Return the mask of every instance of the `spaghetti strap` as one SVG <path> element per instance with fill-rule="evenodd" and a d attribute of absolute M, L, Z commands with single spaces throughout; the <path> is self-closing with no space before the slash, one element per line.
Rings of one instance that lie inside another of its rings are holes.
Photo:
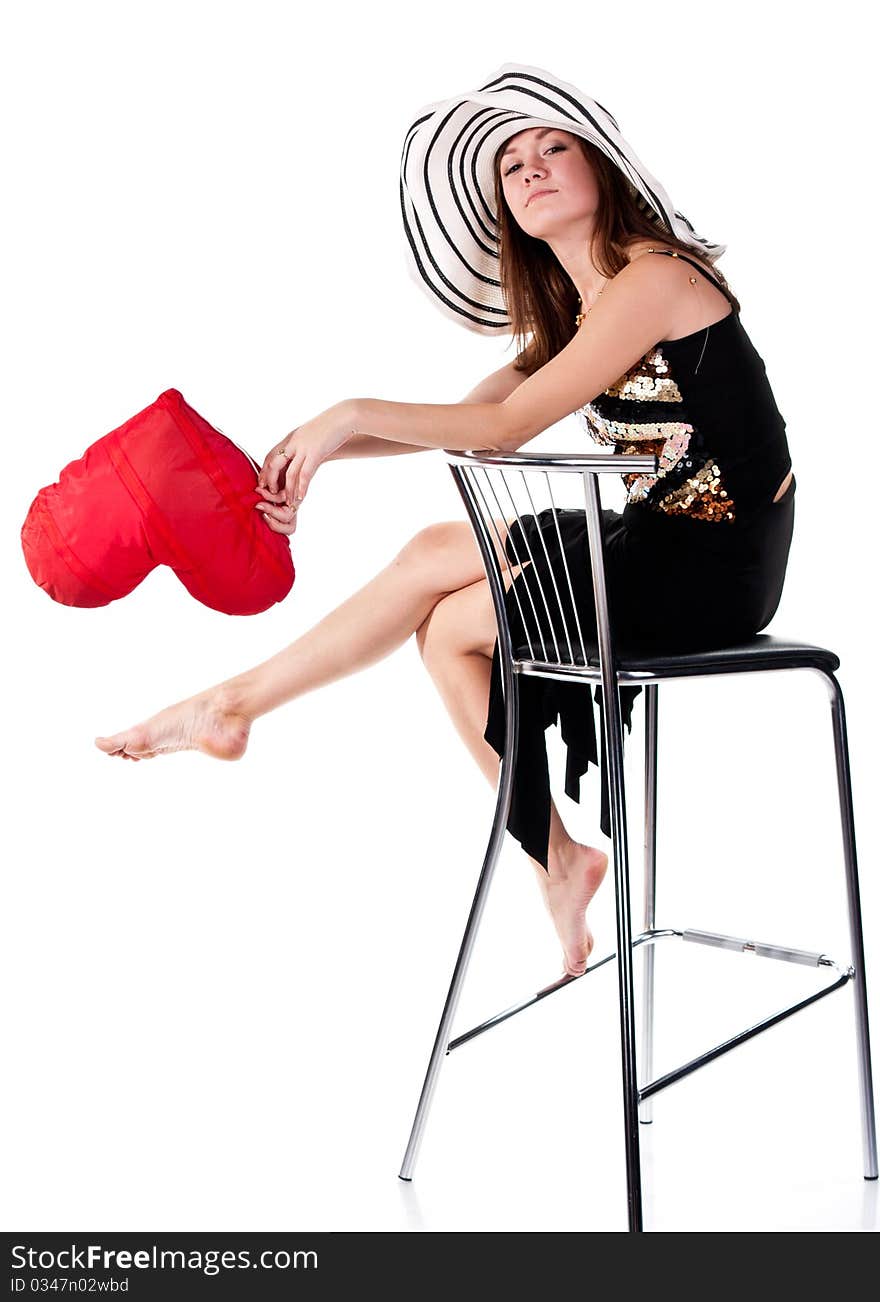
<path fill-rule="evenodd" d="M 665 254 L 669 256 L 680 258 L 687 262 L 698 270 L 718 289 L 730 300 L 730 294 L 721 283 L 713 276 L 698 262 L 684 254 L 676 250 L 665 250 L 649 248 L 646 252 L 651 253 Z"/>

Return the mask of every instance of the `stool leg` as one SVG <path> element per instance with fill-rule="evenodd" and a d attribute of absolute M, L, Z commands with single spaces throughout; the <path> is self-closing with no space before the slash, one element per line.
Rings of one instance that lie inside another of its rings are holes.
<path fill-rule="evenodd" d="M 599 648 L 602 694 L 601 718 L 608 770 L 607 775 L 615 876 L 619 1002 L 629 1228 L 631 1232 L 643 1232 L 643 1220 L 635 1017 L 632 962 L 633 958 L 623 752 L 623 729 L 606 583 L 604 543 L 597 474 L 585 470 L 583 480 Z"/>
<path fill-rule="evenodd" d="M 399 1176 L 403 1180 L 411 1180 L 413 1171 L 443 1059 L 447 1053 L 452 1025 L 494 871 L 503 841 L 511 802 L 518 737 L 519 707 L 519 680 L 502 657 L 502 678 L 504 683 L 506 728 L 505 753 L 501 760 L 495 814 L 488 846 L 473 902 L 470 911 L 434 1044 Z"/>
<path fill-rule="evenodd" d="M 606 703 L 609 698 L 607 674 L 603 679 L 603 707 L 601 712 L 608 760 L 610 808 L 612 824 L 617 924 L 619 998 L 621 1037 L 629 1231 L 642 1233 L 643 1227 L 635 1016 L 632 961 L 633 957 L 623 758 L 623 745 L 619 698 L 616 685 L 611 686 L 616 698 L 610 708 Z"/>
<path fill-rule="evenodd" d="M 645 758 L 644 923 L 645 930 L 655 928 L 657 767 L 658 684 L 645 684 Z M 644 945 L 643 962 L 643 1002 L 642 1071 L 644 1082 L 650 1082 L 653 1071 L 654 1005 L 654 967 L 655 947 L 652 942 Z M 640 1120 L 644 1125 L 653 1122 L 652 1097 L 640 1102 Z"/>
<path fill-rule="evenodd" d="M 825 674 L 831 703 L 848 897 L 848 909 L 852 958 L 859 1073 L 865 1179 L 876 1179 L 878 1175 L 875 1117 L 865 974 L 865 964 L 852 797 L 852 791 L 844 701 L 840 685 L 833 674 Z"/>

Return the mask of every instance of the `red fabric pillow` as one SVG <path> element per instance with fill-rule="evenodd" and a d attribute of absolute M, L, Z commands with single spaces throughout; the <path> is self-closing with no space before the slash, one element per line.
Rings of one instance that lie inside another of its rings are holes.
<path fill-rule="evenodd" d="M 189 406 L 178 389 L 168 389 L 146 408 L 89 447 L 81 458 L 64 467 L 57 482 L 39 490 L 20 531 L 24 556 L 32 577 L 56 602 L 79 607 L 99 607 L 127 595 L 159 564 L 170 566 L 191 595 L 214 610 L 236 615 L 257 614 L 285 598 L 296 576 L 287 536 L 273 532 L 253 506 L 263 498 L 254 490 L 260 465 Z"/>

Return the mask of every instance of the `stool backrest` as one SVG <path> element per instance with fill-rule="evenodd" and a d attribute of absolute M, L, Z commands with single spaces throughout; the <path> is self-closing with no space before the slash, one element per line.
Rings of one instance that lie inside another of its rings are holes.
<path fill-rule="evenodd" d="M 449 463 L 479 543 L 495 608 L 501 649 L 510 662 L 577 669 L 596 662 L 612 671 L 615 663 L 608 607 L 598 476 L 603 473 L 621 473 L 619 456 L 608 454 L 488 454 L 448 452 Z M 585 532 L 595 605 L 595 629 L 591 620 L 585 623 L 574 594 L 583 591 L 583 575 L 573 575 L 563 540 L 579 527 Z M 658 463 L 655 455 L 627 456 L 627 472 L 657 473 Z M 515 614 L 513 630 L 505 598 L 504 569 L 510 581 L 510 612 Z M 497 522 L 503 518 L 507 529 L 506 546 Z M 525 528 L 522 517 L 534 517 Z M 497 552 L 504 555 L 503 569 Z"/>

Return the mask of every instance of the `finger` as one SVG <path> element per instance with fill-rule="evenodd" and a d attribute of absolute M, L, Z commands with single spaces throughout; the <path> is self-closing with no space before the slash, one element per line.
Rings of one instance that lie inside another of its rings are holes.
<path fill-rule="evenodd" d="M 255 509 L 263 515 L 289 522 L 296 512 L 293 506 L 289 507 L 282 503 L 262 502 L 255 503 Z"/>
<path fill-rule="evenodd" d="M 281 506 L 276 507 L 269 504 L 258 503 L 255 509 L 269 522 L 274 526 L 279 525 L 284 532 L 291 532 L 295 530 L 297 512 L 292 508 Z"/>
<path fill-rule="evenodd" d="M 267 459 L 267 470 L 265 482 L 271 493 L 281 492 L 288 462 L 285 454 L 279 449 L 274 449 Z"/>
<path fill-rule="evenodd" d="M 267 489 L 272 493 L 278 492 L 277 478 L 279 461 L 274 451 L 268 454 L 266 462 L 264 478 L 264 483 Z"/>
<path fill-rule="evenodd" d="M 290 523 L 297 512 L 292 507 L 288 508 L 282 505 L 274 505 L 270 503 L 258 503 L 254 509 L 266 519 L 271 519 L 285 524 Z"/>
<path fill-rule="evenodd" d="M 256 491 L 261 494 L 264 500 L 268 499 L 268 500 L 279 503 L 283 501 L 285 495 L 281 492 L 272 493 L 266 488 L 258 485 Z"/>
<path fill-rule="evenodd" d="M 267 527 L 274 532 L 284 534 L 288 536 L 295 532 L 297 516 L 293 517 L 292 521 L 286 522 L 264 513 L 263 514 Z"/>
<path fill-rule="evenodd" d="M 307 473 L 304 467 L 301 467 L 294 486 L 291 490 L 288 499 L 290 505 L 302 504 L 305 499 L 311 479 L 311 474 Z"/>
<path fill-rule="evenodd" d="M 295 455 L 294 458 L 287 463 L 282 474 L 279 478 L 279 491 L 282 495 L 284 506 L 291 506 L 293 499 L 293 492 L 291 488 L 291 483 L 295 480 L 297 459 Z"/>
<path fill-rule="evenodd" d="M 286 462 L 286 458 L 281 456 L 284 443 L 278 443 L 275 448 L 270 448 L 266 454 L 266 458 L 263 462 L 263 468 L 256 479 L 260 487 L 267 488 L 273 473 L 279 473 L 279 469 L 283 472 Z M 270 491 L 276 492 L 278 485 Z"/>
<path fill-rule="evenodd" d="M 289 465 L 285 484 L 285 499 L 288 505 L 298 504 L 304 500 L 311 477 L 311 473 L 306 466 L 305 458 L 300 459 L 295 457 Z"/>

